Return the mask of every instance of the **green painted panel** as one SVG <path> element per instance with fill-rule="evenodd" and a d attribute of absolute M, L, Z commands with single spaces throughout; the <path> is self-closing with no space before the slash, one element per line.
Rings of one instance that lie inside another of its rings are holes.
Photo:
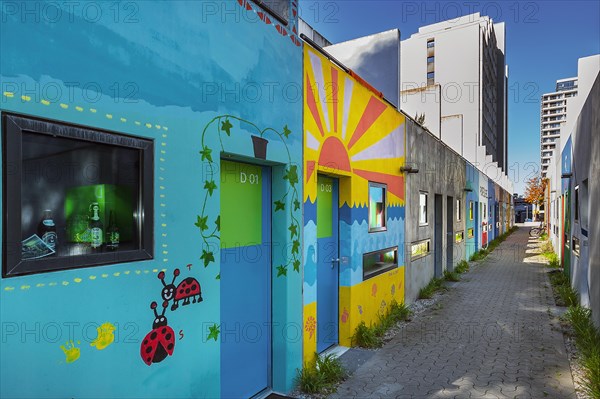
<path fill-rule="evenodd" d="M 221 161 L 221 248 L 232 248 L 260 244 L 262 240 L 262 170 L 260 166 L 246 164 L 228 161 Z"/>
<path fill-rule="evenodd" d="M 333 216 L 332 212 L 333 208 L 332 199 L 333 183 L 332 179 L 319 175 L 317 181 L 317 238 L 322 238 L 331 237 L 333 233 L 333 229 L 332 222 Z"/>

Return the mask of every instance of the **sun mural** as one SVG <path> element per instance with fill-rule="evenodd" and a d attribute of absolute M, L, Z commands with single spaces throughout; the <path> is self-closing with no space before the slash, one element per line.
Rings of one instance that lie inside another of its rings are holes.
<path fill-rule="evenodd" d="M 404 125 L 405 119 L 394 107 L 386 103 L 378 94 L 361 83 L 359 78 L 355 78 L 335 66 L 328 60 L 305 45 L 304 69 L 305 113 L 305 201 L 315 202 L 317 186 L 309 183 L 312 179 L 316 184 L 316 172 L 322 172 L 351 177 L 352 184 L 340 183 L 340 205 L 346 203 L 351 207 L 366 206 L 368 199 L 367 181 L 386 184 L 388 189 L 388 206 L 404 206 L 404 178 L 399 170 L 405 161 Z"/>

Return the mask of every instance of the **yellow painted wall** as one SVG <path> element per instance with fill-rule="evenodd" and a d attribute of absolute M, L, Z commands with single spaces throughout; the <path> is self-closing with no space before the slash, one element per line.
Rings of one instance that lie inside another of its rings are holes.
<path fill-rule="evenodd" d="M 363 321 L 368 325 L 378 321 L 378 316 L 384 313 L 389 309 L 390 303 L 394 300 L 398 303 L 404 303 L 404 266 L 398 268 L 367 280 L 359 284 L 348 287 L 340 287 L 340 327 L 339 335 L 340 345 L 345 346 L 351 346 L 351 338 L 357 326 Z"/>

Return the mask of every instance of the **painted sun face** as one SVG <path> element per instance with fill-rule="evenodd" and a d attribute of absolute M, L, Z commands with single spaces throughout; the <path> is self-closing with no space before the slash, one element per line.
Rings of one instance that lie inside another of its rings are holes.
<path fill-rule="evenodd" d="M 404 179 L 399 169 L 404 163 L 405 130 L 404 117 L 375 93 L 364 86 L 356 79 L 334 66 L 320 55 L 309 48 L 305 48 L 305 158 L 305 182 L 316 181 L 316 171 L 351 177 L 353 184 L 346 191 L 342 188 L 340 192 L 340 204 L 347 201 L 350 206 L 368 204 L 368 192 L 364 190 L 365 183 L 369 181 L 385 184 L 389 194 L 388 203 L 396 205 L 404 205 Z M 305 188 L 305 200 L 309 199 L 314 202 L 316 195 L 316 184 L 307 184 Z"/>

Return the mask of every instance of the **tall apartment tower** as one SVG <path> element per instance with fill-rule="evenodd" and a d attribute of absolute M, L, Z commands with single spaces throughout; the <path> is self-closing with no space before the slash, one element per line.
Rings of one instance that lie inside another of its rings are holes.
<path fill-rule="evenodd" d="M 567 105 L 568 99 L 577 95 L 578 89 L 578 77 L 556 80 L 556 92 L 543 94 L 541 100 L 541 111 L 540 118 L 541 122 L 540 139 L 540 143 L 541 171 L 542 177 L 546 177 L 551 160 L 559 142 L 562 127 L 566 125 L 567 117 Z"/>
<path fill-rule="evenodd" d="M 476 13 L 459 18 L 422 27 L 417 32 L 401 42 L 401 109 L 411 115 L 425 115 L 425 126 L 456 151 L 474 164 L 484 167 L 493 162 L 506 173 L 507 167 L 507 89 L 508 71 L 505 60 L 505 23 L 494 23 L 491 18 Z"/>

